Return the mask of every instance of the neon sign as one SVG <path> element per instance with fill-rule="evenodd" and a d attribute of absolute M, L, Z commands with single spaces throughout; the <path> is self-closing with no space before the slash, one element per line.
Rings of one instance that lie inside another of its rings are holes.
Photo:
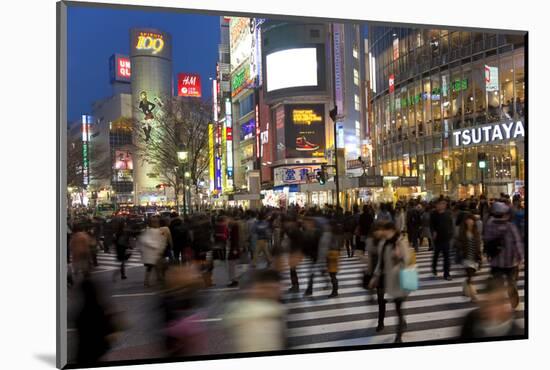
<path fill-rule="evenodd" d="M 162 35 L 148 32 L 140 32 L 135 48 L 138 50 L 152 50 L 152 54 L 156 54 L 162 51 L 164 47 L 164 41 Z"/>

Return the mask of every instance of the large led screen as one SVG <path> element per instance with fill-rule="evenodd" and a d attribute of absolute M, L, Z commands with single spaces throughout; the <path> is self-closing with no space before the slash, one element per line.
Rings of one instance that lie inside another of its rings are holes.
<path fill-rule="evenodd" d="M 317 48 L 295 48 L 274 52 L 266 56 L 267 80 L 267 92 L 288 88 L 307 86 L 317 86 L 318 82 L 317 57 Z"/>

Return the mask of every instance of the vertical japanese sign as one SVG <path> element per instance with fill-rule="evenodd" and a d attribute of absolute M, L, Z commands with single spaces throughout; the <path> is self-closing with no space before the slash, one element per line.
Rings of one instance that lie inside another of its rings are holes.
<path fill-rule="evenodd" d="M 342 46 L 343 38 L 343 25 L 335 23 L 333 26 L 333 37 L 334 59 L 334 73 L 335 93 L 335 97 L 336 105 L 340 114 L 344 113 L 344 93 L 343 70 L 342 70 L 344 61 L 342 52 L 343 48 Z"/>
<path fill-rule="evenodd" d="M 209 151 L 209 166 L 210 192 L 214 191 L 215 185 L 215 162 L 214 139 L 214 126 L 211 122 L 208 126 Z"/>
<path fill-rule="evenodd" d="M 227 176 L 227 184 L 229 188 L 233 188 L 233 143 L 232 120 L 232 105 L 230 99 L 226 98 L 225 103 L 225 114 L 226 136 L 226 154 Z"/>
<path fill-rule="evenodd" d="M 258 104 L 256 104 L 255 109 L 256 129 L 256 158 L 260 158 L 260 154 L 261 132 L 259 122 L 259 109 Z"/>
<path fill-rule="evenodd" d="M 89 167 L 89 141 L 90 133 L 89 133 L 91 121 L 92 121 L 92 117 L 87 115 L 82 115 L 82 167 L 83 181 L 83 185 L 87 186 L 89 183 L 89 178 L 90 174 Z"/>

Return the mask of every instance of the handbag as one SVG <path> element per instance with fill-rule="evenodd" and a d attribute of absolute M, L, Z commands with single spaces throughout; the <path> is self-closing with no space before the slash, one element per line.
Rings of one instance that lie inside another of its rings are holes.
<path fill-rule="evenodd" d="M 419 285 L 419 281 L 418 272 L 416 267 L 406 267 L 400 269 L 399 274 L 400 286 L 401 290 L 408 291 L 408 292 L 417 290 Z"/>

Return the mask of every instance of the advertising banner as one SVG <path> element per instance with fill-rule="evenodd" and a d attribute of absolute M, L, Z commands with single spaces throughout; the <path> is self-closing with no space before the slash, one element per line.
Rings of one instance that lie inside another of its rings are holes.
<path fill-rule="evenodd" d="M 286 150 L 285 141 L 285 111 L 284 106 L 280 106 L 275 110 L 276 147 L 276 159 L 281 160 L 285 158 L 285 148 Z"/>
<path fill-rule="evenodd" d="M 342 33 L 343 25 L 335 23 L 333 26 L 333 34 L 334 62 L 334 75 L 335 85 L 336 105 L 338 109 L 338 112 L 342 113 L 344 112 L 344 108 L 343 67 L 343 57 L 342 53 L 343 47 L 342 43 L 343 43 Z"/>
<path fill-rule="evenodd" d="M 256 124 L 255 119 L 250 119 L 250 120 L 246 122 L 241 125 L 240 134 L 240 140 L 242 141 L 250 139 L 254 137 L 256 129 Z"/>
<path fill-rule="evenodd" d="M 178 96 L 193 97 L 201 97 L 201 84 L 200 75 L 196 74 L 188 73 L 178 73 Z"/>
<path fill-rule="evenodd" d="M 117 54 L 113 54 L 110 58 L 109 62 L 110 66 L 110 83 L 121 82 L 130 83 L 131 79 L 131 66 L 130 59 L 128 56 Z"/>
<path fill-rule="evenodd" d="M 160 31 L 153 29 L 132 29 L 130 33 L 131 41 L 131 57 L 140 56 L 152 56 L 167 59 L 171 59 L 172 54 L 171 45 L 171 39 L 169 35 Z"/>
<path fill-rule="evenodd" d="M 251 33 L 250 18 L 248 17 L 230 17 L 229 31 L 230 33 L 230 58 L 231 70 L 235 69 L 250 57 L 252 48 L 253 29 Z"/>
<path fill-rule="evenodd" d="M 117 170 L 133 170 L 133 162 L 132 157 L 130 152 L 125 150 L 116 150 L 115 153 L 115 161 L 114 168 Z"/>
<path fill-rule="evenodd" d="M 241 91 L 252 83 L 253 83 L 254 79 L 250 72 L 250 64 L 245 64 L 239 68 L 232 76 L 231 81 L 231 88 L 232 94 L 231 92 L 232 98 L 241 92 Z"/>
<path fill-rule="evenodd" d="M 295 184 L 304 184 L 308 183 L 308 179 L 310 174 L 314 174 L 322 168 L 318 165 L 311 166 L 302 166 L 280 167 L 274 169 L 274 186 L 286 185 Z"/>
<path fill-rule="evenodd" d="M 498 67 L 493 67 L 486 65 L 485 66 L 485 74 L 486 90 L 487 92 L 491 92 L 498 91 L 499 89 Z"/>
<path fill-rule="evenodd" d="M 286 158 L 309 158 L 324 157 L 325 147 L 325 108 L 324 104 L 302 104 L 298 105 L 285 105 L 285 138 Z M 277 122 L 277 127 L 279 126 L 279 122 Z"/>

